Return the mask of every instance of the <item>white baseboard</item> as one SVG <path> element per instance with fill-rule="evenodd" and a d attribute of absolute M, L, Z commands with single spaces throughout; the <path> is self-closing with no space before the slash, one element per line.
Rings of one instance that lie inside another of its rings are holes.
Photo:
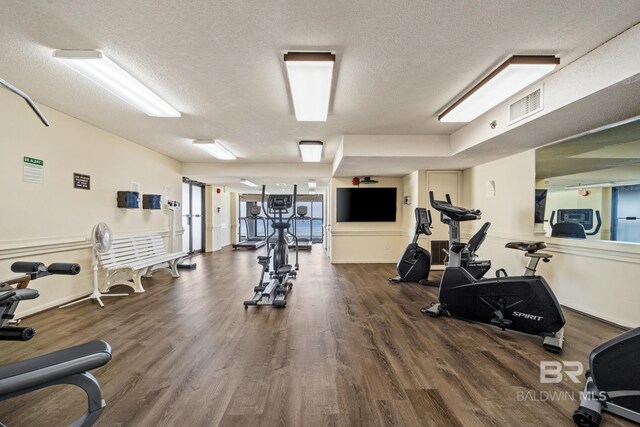
<path fill-rule="evenodd" d="M 67 295 L 63 297 L 45 304 L 39 306 L 24 310 L 18 310 L 16 314 L 16 318 L 21 319 L 47 310 L 53 308 L 58 307 L 65 304 L 78 299 L 89 296 L 93 291 L 92 289 L 88 291 L 84 291 L 71 295 Z M 97 309 L 100 307 L 96 305 Z"/>

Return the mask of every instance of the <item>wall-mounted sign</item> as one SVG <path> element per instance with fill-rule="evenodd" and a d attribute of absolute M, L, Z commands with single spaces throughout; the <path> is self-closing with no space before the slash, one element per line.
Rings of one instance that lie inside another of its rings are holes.
<path fill-rule="evenodd" d="M 44 177 L 44 165 L 43 160 L 33 158 L 25 156 L 23 158 L 23 181 L 25 182 L 42 184 Z"/>
<path fill-rule="evenodd" d="M 73 174 L 74 188 L 79 189 L 83 189 L 90 190 L 90 177 L 91 176 L 82 174 L 76 173 Z"/>

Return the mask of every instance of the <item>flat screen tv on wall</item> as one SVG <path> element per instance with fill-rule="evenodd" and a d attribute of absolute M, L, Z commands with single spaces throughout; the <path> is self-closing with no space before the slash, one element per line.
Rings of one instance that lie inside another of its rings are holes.
<path fill-rule="evenodd" d="M 396 222 L 397 188 L 337 188 L 336 209 L 336 218 L 337 222 Z"/>

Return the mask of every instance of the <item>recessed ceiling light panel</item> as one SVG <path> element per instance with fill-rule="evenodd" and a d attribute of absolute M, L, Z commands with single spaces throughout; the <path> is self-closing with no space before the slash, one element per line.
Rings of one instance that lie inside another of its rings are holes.
<path fill-rule="evenodd" d="M 288 78 L 297 121 L 327 121 L 331 91 L 332 77 L 335 60 L 335 55 L 328 52 L 291 52 L 284 55 Z"/>
<path fill-rule="evenodd" d="M 258 185 L 249 180 L 245 179 L 241 179 L 240 182 L 245 185 L 251 187 L 258 187 Z"/>
<path fill-rule="evenodd" d="M 554 56 L 532 56 L 514 55 L 508 59 L 439 115 L 438 119 L 443 122 L 470 122 L 554 70 L 561 60 Z"/>
<path fill-rule="evenodd" d="M 91 80 L 129 104 L 150 116 L 161 117 L 181 117 L 180 113 L 174 108 L 99 51 L 95 50 L 63 50 L 54 50 L 53 57 L 85 77 Z"/>
<path fill-rule="evenodd" d="M 194 140 L 193 144 L 199 148 L 205 151 L 211 155 L 221 160 L 235 160 L 236 156 L 230 151 L 223 146 L 219 140 Z"/>
<path fill-rule="evenodd" d="M 300 141 L 299 146 L 302 158 L 304 162 L 321 162 L 323 143 L 320 141 Z"/>

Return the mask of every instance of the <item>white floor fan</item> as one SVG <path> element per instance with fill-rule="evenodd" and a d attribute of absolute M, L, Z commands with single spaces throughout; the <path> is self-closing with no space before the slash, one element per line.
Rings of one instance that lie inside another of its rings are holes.
<path fill-rule="evenodd" d="M 107 224 L 101 222 L 94 226 L 91 234 L 92 252 L 93 286 L 93 290 L 92 294 L 86 297 L 61 306 L 58 308 L 63 308 L 77 304 L 89 300 L 96 300 L 101 307 L 104 308 L 104 304 L 101 299 L 104 297 L 120 297 L 129 296 L 129 294 L 104 294 L 100 292 L 98 278 L 98 254 L 106 252 L 111 249 L 111 231 Z"/>

